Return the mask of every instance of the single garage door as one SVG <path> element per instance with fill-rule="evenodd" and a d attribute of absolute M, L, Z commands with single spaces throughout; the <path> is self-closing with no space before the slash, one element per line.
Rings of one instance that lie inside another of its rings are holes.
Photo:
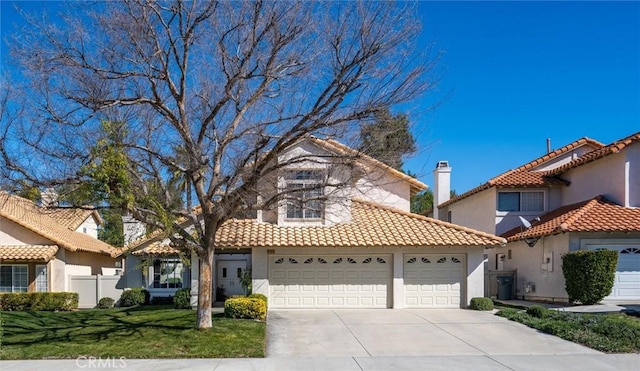
<path fill-rule="evenodd" d="M 619 251 L 619 255 L 617 269 L 615 276 L 614 286 L 610 295 L 605 298 L 611 300 L 640 300 L 640 246 L 633 246 L 625 245 L 621 246 L 611 245 L 598 245 L 589 247 L 593 250 L 606 249 Z"/>
<path fill-rule="evenodd" d="M 464 254 L 406 254 L 404 258 L 404 295 L 406 308 L 459 308 L 462 301 L 463 289 L 466 275 L 465 273 Z"/>
<path fill-rule="evenodd" d="M 390 293 L 392 277 L 392 259 L 390 255 L 273 255 L 269 257 L 269 277 L 270 291 L 269 300 L 271 308 L 385 308 L 390 307 Z"/>

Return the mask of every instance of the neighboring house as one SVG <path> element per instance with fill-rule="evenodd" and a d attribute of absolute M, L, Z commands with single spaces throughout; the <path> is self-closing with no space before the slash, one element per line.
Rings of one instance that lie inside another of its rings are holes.
<path fill-rule="evenodd" d="M 31 201 L 5 192 L 0 192 L 0 292 L 54 292 L 73 291 L 71 276 L 103 275 L 116 276 L 117 267 L 122 261 L 115 256 L 120 253 L 117 249 L 97 239 L 97 227 L 103 221 L 96 212 L 82 209 L 42 208 Z M 80 297 L 81 303 L 86 298 Z"/>
<path fill-rule="evenodd" d="M 436 186 L 442 189 L 436 196 L 437 209 L 433 212 L 442 219 L 505 237 L 509 241 L 506 246 L 487 253 L 489 278 L 487 296 L 495 296 L 497 288 L 493 280 L 500 272 L 517 271 L 515 292 L 519 298 L 558 301 L 568 301 L 561 265 L 561 256 L 570 251 L 605 248 L 620 251 L 614 287 L 607 300 L 640 300 L 640 132 L 606 145 L 587 138 L 581 139 L 532 161 L 516 169 L 508 171 L 469 191 L 449 200 L 445 191 L 448 186 L 451 169 L 444 162 L 434 170 Z"/>
<path fill-rule="evenodd" d="M 296 165 L 283 168 L 276 181 L 265 179 L 259 197 L 270 197 L 278 189 L 300 190 L 296 199 L 284 200 L 271 209 L 258 211 L 251 219 L 231 219 L 222 225 L 216 236 L 215 275 L 212 290 L 223 287 L 227 295 L 244 294 L 239 278 L 247 268 L 251 267 L 253 292 L 268 295 L 270 308 L 453 308 L 466 307 L 472 297 L 483 296 L 483 249 L 503 245 L 505 240 L 496 236 L 410 213 L 410 196 L 425 189 L 426 185 L 367 156 L 359 155 L 354 168 L 331 164 L 329 160 L 337 155 L 356 154 L 353 150 L 335 141 L 308 138 L 289 148 L 278 160 L 307 157 Z M 198 265 L 195 257 L 183 257 L 159 234 L 151 234 L 127 245 L 126 279 L 128 287 L 145 287 L 155 296 L 169 296 L 182 287 L 191 287 L 194 301 L 197 290 Z M 127 241 L 144 234 L 144 227 L 130 219 L 126 219 Z M 313 185 L 324 184 L 327 178 L 333 183 L 347 182 L 350 186 L 341 189 L 319 188 Z"/>

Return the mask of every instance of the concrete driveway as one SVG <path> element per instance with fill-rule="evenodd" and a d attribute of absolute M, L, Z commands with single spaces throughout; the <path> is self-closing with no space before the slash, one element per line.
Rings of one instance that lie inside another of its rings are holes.
<path fill-rule="evenodd" d="M 586 347 L 546 334 L 486 312 L 459 309 L 451 310 L 429 310 L 372 309 L 368 310 L 270 310 L 267 325 L 267 357 L 352 357 L 451 356 L 455 355 L 472 356 L 544 355 L 588 355 L 601 353 Z"/>

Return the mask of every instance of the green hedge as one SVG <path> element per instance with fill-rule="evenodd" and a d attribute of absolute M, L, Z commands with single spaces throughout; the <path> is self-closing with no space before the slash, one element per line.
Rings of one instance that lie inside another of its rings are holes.
<path fill-rule="evenodd" d="M 9 311 L 70 311 L 78 308 L 78 293 L 62 292 L 36 292 L 34 293 L 8 293 L 0 294 L 0 310 Z"/>
<path fill-rule="evenodd" d="M 174 297 L 173 298 L 173 303 L 177 309 L 191 309 L 191 292 L 190 288 L 182 288 L 176 292 Z"/>
<path fill-rule="evenodd" d="M 115 300 L 109 297 L 102 297 L 98 302 L 96 306 L 96 309 L 109 309 L 113 307 Z"/>
<path fill-rule="evenodd" d="M 562 257 L 562 268 L 565 280 L 565 286 L 570 302 L 579 302 L 586 305 L 596 304 L 605 297 L 610 294 L 613 287 L 618 258 L 618 252 L 610 250 L 601 250 L 593 251 L 583 250 L 564 254 Z"/>
<path fill-rule="evenodd" d="M 485 311 L 492 310 L 494 309 L 494 305 L 492 300 L 490 298 L 482 297 L 475 297 L 471 299 L 470 304 L 470 309 L 477 310 Z"/>
<path fill-rule="evenodd" d="M 123 292 L 119 301 L 118 304 L 121 307 L 129 307 L 138 305 L 149 304 L 150 302 L 150 295 L 148 291 L 144 289 L 138 288 L 132 288 L 134 289 L 127 290 Z"/>
<path fill-rule="evenodd" d="M 264 300 L 256 298 L 238 297 L 240 298 L 233 298 L 225 300 L 225 316 L 229 318 L 240 318 L 249 319 L 266 320 L 267 308 Z"/>

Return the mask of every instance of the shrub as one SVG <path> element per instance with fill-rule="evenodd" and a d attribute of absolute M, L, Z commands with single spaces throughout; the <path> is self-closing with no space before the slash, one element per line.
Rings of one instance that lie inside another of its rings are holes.
<path fill-rule="evenodd" d="M 537 305 L 532 305 L 534 306 L 531 306 L 526 309 L 526 313 L 532 316 L 539 318 L 543 318 L 548 317 L 548 316 L 550 312 L 549 310 L 541 306 Z"/>
<path fill-rule="evenodd" d="M 113 299 L 109 297 L 102 297 L 98 302 L 96 306 L 96 309 L 108 309 L 113 307 L 114 305 L 114 299 Z"/>
<path fill-rule="evenodd" d="M 246 297 L 251 298 L 259 299 L 264 301 L 266 307 L 268 308 L 268 300 L 267 296 L 263 295 L 264 294 L 254 293 L 256 294 L 251 294 Z"/>
<path fill-rule="evenodd" d="M 191 292 L 190 288 L 182 288 L 176 292 L 174 297 L 173 298 L 173 302 L 176 308 L 179 309 L 191 309 Z"/>
<path fill-rule="evenodd" d="M 0 310 L 11 311 L 67 311 L 77 309 L 79 300 L 78 293 L 60 292 L 38 292 L 34 293 L 10 293 L 0 294 Z"/>
<path fill-rule="evenodd" d="M 475 297 L 471 299 L 470 304 L 470 308 L 474 310 L 479 310 L 484 311 L 493 310 L 494 306 L 493 302 L 490 298 L 482 297 Z"/>
<path fill-rule="evenodd" d="M 225 288 L 221 286 L 217 286 L 219 287 L 216 287 L 216 301 L 224 301 L 227 299 L 226 292 Z"/>
<path fill-rule="evenodd" d="M 613 287 L 618 258 L 618 252 L 610 250 L 602 250 L 592 251 L 584 250 L 568 253 L 562 256 L 562 268 L 566 284 L 565 287 L 571 302 L 580 302 L 583 304 L 589 305 L 597 303 L 610 294 Z"/>
<path fill-rule="evenodd" d="M 229 318 L 240 318 L 249 319 L 266 320 L 267 307 L 264 301 L 260 299 L 254 298 L 242 297 L 238 298 L 227 299 L 225 302 L 225 316 Z"/>
<path fill-rule="evenodd" d="M 169 305 L 173 304 L 174 300 L 173 296 L 156 296 L 151 299 L 150 304 L 153 305 Z"/>
<path fill-rule="evenodd" d="M 127 290 L 123 292 L 119 301 L 119 306 L 124 307 L 129 307 L 139 305 L 148 304 L 149 302 L 148 296 L 149 294 L 147 290 L 142 289 L 138 288 Z"/>

